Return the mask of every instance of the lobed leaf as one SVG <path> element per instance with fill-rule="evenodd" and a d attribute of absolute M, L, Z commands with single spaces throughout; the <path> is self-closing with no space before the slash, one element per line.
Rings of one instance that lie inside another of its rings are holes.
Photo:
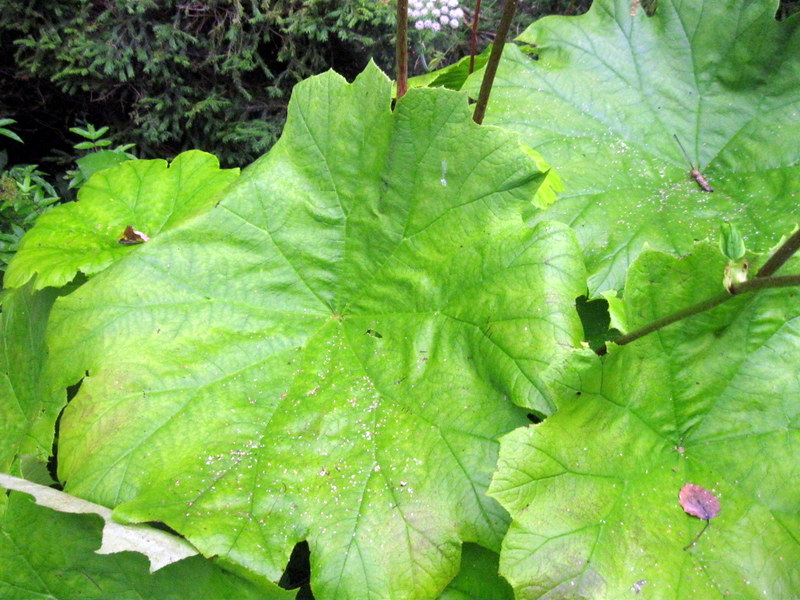
<path fill-rule="evenodd" d="M 390 111 L 391 83 L 372 65 L 350 85 L 331 72 L 297 86 L 283 138 L 271 152 L 246 170 L 213 210 L 146 243 L 55 305 L 50 340 L 55 389 L 63 388 L 87 374 L 60 422 L 59 474 L 71 493 L 115 508 L 115 516 L 126 521 L 162 521 L 188 538 L 199 550 L 253 576 L 277 581 L 295 544 L 304 540 L 310 545 L 312 585 L 316 598 L 436 597 L 457 572 L 463 541 L 498 550 L 507 525 L 506 511 L 484 494 L 496 461 L 499 436 L 527 422 L 524 406 L 541 415 L 553 411 L 551 384 L 580 346 L 581 328 L 573 302 L 585 289 L 585 273 L 574 235 L 561 224 L 524 225 L 545 174 L 514 134 L 473 124 L 465 95 L 445 90 L 412 90 Z"/>
<path fill-rule="evenodd" d="M 96 274 L 133 251 L 117 243 L 127 226 L 143 231 L 150 237 L 168 230 L 211 208 L 219 195 L 238 175 L 239 169 L 221 170 L 215 156 L 194 150 L 181 154 L 170 163 L 162 160 L 135 160 L 95 173 L 80 190 L 77 203 L 63 204 L 41 216 L 20 243 L 20 248 L 10 263 L 3 284 L 9 288 L 22 286 L 36 274 L 35 290 L 50 286 L 59 287 L 71 282 L 78 273 L 89 275 Z"/>
<path fill-rule="evenodd" d="M 510 581 L 518 598 L 676 598 L 790 598 L 800 594 L 800 575 L 790 566 L 800 563 L 798 536 L 800 493 L 792 483 L 800 476 L 800 408 L 795 400 L 800 392 L 800 307 L 798 290 L 788 289 L 736 298 L 713 310 L 677 323 L 627 345 L 610 349 L 607 356 L 566 378 L 558 411 L 541 424 L 517 430 L 502 439 L 498 469 L 489 491 L 510 513 L 513 519 L 501 553 L 501 573 Z M 718 290 L 724 259 L 716 248 L 706 243 L 682 260 L 653 250 L 643 253 L 632 266 L 625 289 L 627 319 L 635 327 L 701 299 L 708 288 Z M 678 495 L 688 482 L 716 496 L 701 516 L 715 521 L 695 547 L 685 545 L 699 533 L 697 520 L 685 513 Z"/>
<path fill-rule="evenodd" d="M 764 252 L 798 220 L 797 191 L 800 187 L 800 91 L 800 19 L 796 16 L 779 23 L 774 20 L 777 0 L 659 0 L 653 17 L 640 10 L 632 17 L 630 0 L 596 0 L 587 14 L 576 17 L 547 17 L 532 24 L 518 40 L 533 45 L 533 54 L 511 45 L 504 51 L 485 121 L 521 132 L 524 142 L 544 154 L 566 183 L 565 194 L 551 208 L 535 217 L 569 223 L 575 230 L 587 257 L 590 296 L 621 288 L 628 266 L 645 246 L 685 254 L 696 240 L 713 236 L 722 221 L 730 221 L 741 231 L 750 250 Z M 715 190 L 706 193 L 689 174 L 696 166 Z M 465 86 L 476 96 L 481 73 Z M 684 145 L 695 167 L 688 165 L 674 136 Z"/>

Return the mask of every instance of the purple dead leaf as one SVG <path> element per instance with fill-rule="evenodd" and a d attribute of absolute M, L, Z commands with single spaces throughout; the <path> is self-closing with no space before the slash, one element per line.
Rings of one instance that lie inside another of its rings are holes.
<path fill-rule="evenodd" d="M 692 484 L 687 484 L 680 490 L 679 497 L 680 503 L 686 513 L 701 519 L 708 520 L 716 516 L 720 510 L 720 505 L 719 501 L 711 492 L 700 486 Z"/>
<path fill-rule="evenodd" d="M 693 484 L 685 484 L 681 489 L 679 495 L 679 500 L 681 505 L 686 513 L 706 521 L 706 525 L 688 545 L 683 548 L 685 550 L 695 545 L 700 536 L 704 533 L 710 522 L 710 519 L 718 515 L 720 510 L 720 502 L 711 492 L 700 486 Z"/>

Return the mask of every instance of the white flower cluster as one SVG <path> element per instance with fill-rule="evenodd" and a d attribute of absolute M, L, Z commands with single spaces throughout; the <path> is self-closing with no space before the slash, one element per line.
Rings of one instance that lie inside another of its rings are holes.
<path fill-rule="evenodd" d="M 456 28 L 461 25 L 461 21 L 464 15 L 464 11 L 459 6 L 459 0 L 409 0 L 409 15 L 410 19 L 415 21 L 415 26 L 417 30 L 429 29 L 433 31 L 439 31 L 446 26 Z"/>

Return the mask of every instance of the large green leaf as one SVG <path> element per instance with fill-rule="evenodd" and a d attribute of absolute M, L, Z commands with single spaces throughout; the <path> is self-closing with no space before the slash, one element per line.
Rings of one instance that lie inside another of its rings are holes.
<path fill-rule="evenodd" d="M 793 598 L 800 595 L 800 489 L 795 483 L 800 475 L 800 292 L 786 289 L 735 299 L 713 310 L 680 322 L 623 347 L 612 347 L 604 361 L 597 360 L 565 381 L 565 394 L 555 415 L 538 425 L 517 430 L 502 439 L 500 461 L 489 492 L 509 510 L 513 519 L 501 553 L 501 571 L 513 585 L 518 598 L 753 598 Z M 690 257 L 679 259 L 654 251 L 644 252 L 634 264 L 625 288 L 627 320 L 634 328 L 720 290 L 724 261 L 716 248 L 704 244 Z M 695 546 L 684 549 L 705 523 L 684 513 L 677 496 L 685 483 L 702 486 L 718 496 L 722 510 Z"/>
<path fill-rule="evenodd" d="M 34 293 L 32 281 L 23 287 L 5 292 L 2 298 L 2 311 L 0 315 L 0 472 L 8 472 L 23 450 L 35 454 L 42 460 L 48 457 L 53 442 L 53 427 L 61 406 L 49 401 L 42 382 L 46 357 L 45 332 L 50 311 L 57 295 L 53 288 Z M 38 435 L 31 431 L 35 423 L 43 423 Z"/>
<path fill-rule="evenodd" d="M 578 17 L 549 17 L 536 22 L 518 39 L 536 46 L 535 57 L 507 46 L 492 94 L 485 123 L 500 124 L 523 133 L 523 141 L 540 151 L 566 182 L 562 199 L 536 218 L 560 220 L 573 226 L 587 254 L 590 294 L 621 288 L 627 267 L 644 246 L 683 253 L 689 251 L 693 242 L 715 233 L 722 219 L 734 222 L 745 235 L 750 249 L 763 252 L 798 220 L 797 195 L 800 188 L 800 16 L 780 23 L 773 20 L 778 0 L 659 0 L 652 18 L 641 9 L 632 17 L 630 0 L 596 0 L 588 13 Z M 675 134 L 715 191 L 706 193 L 689 176 L 690 168 L 675 139 Z M 468 85 L 474 94 L 480 84 L 478 76 Z"/>
<path fill-rule="evenodd" d="M 6 600 L 62 599 L 183 599 L 277 598 L 290 598 L 294 595 L 274 586 L 259 588 L 225 571 L 208 560 L 195 556 L 170 565 L 152 574 L 148 570 L 148 560 L 142 555 L 130 552 L 102 556 L 94 552 L 100 547 L 101 518 L 94 515 L 65 514 L 38 506 L 26 495 L 14 492 L 9 499 L 5 514 L 0 513 L 0 596 Z"/>
<path fill-rule="evenodd" d="M 118 243 L 126 227 L 130 226 L 150 237 L 158 235 L 211 208 L 222 190 L 238 177 L 239 169 L 221 170 L 215 156 L 199 151 L 189 151 L 178 156 L 171 163 L 161 160 L 135 160 L 95 173 L 81 189 L 76 203 L 63 204 L 42 216 L 22 240 L 19 250 L 10 263 L 4 279 L 5 287 L 17 287 L 26 283 L 33 275 L 38 274 L 35 284 L 36 290 L 49 286 L 60 287 L 71 281 L 79 272 L 89 275 L 99 272 L 137 248 Z"/>
<path fill-rule="evenodd" d="M 246 170 L 214 210 L 150 241 L 55 305 L 49 341 L 59 388 L 89 373 L 62 417 L 58 472 L 71 493 L 117 508 L 114 515 L 130 521 L 162 521 L 188 538 L 203 553 L 276 581 L 296 543 L 307 539 L 311 550 L 312 586 L 318 598 L 435 598 L 457 572 L 462 541 L 497 550 L 507 525 L 507 513 L 484 494 L 496 462 L 499 436 L 527 422 L 523 405 L 542 415 L 553 411 L 550 386 L 580 342 L 581 330 L 573 299 L 585 291 L 585 271 L 573 233 L 561 224 L 524 225 L 543 174 L 514 134 L 473 124 L 465 95 L 445 90 L 412 90 L 390 111 L 390 81 L 373 65 L 350 85 L 331 72 L 297 86 L 283 137 L 270 153 Z"/>

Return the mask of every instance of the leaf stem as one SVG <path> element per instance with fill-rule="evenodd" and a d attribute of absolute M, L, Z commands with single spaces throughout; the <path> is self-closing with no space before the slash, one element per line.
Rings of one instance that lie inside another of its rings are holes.
<path fill-rule="evenodd" d="M 475 5 L 473 21 L 471 31 L 471 40 L 470 57 L 469 74 L 473 74 L 474 70 L 475 57 L 477 53 L 477 34 L 480 10 L 481 4 L 481 0 L 476 0 L 476 5 Z"/>
<path fill-rule="evenodd" d="M 396 66 L 397 98 L 398 100 L 404 96 L 408 89 L 408 0 L 397 0 L 397 25 L 396 48 Z"/>
<path fill-rule="evenodd" d="M 731 291 L 731 295 L 736 295 L 764 289 L 775 288 L 800 286 L 800 274 L 769 277 L 763 277 L 746 281 L 732 286 Z"/>
<path fill-rule="evenodd" d="M 506 0 L 498 29 L 489 59 L 487 63 L 478 99 L 474 113 L 473 120 L 478 124 L 482 124 L 485 114 L 486 108 L 506 39 L 516 8 L 517 0 Z"/>
<path fill-rule="evenodd" d="M 743 282 L 732 286 L 730 292 L 723 292 L 690 306 L 653 321 L 640 328 L 610 341 L 617 345 L 625 345 L 675 322 L 711 309 L 725 302 L 735 296 L 763 289 L 800 286 L 800 274 L 794 275 L 774 277 L 763 277 Z"/>
<path fill-rule="evenodd" d="M 727 292 L 722 293 L 680 310 L 664 317 L 655 320 L 638 329 L 630 332 L 610 341 L 617 345 L 625 345 L 675 322 L 713 308 L 729 299 L 733 295 Z"/>
<path fill-rule="evenodd" d="M 689 544 L 683 547 L 684 552 L 685 551 L 687 550 L 691 547 L 695 545 L 700 537 L 705 531 L 709 525 L 710 524 L 710 520 L 706 519 L 706 523 L 705 525 Z"/>
<path fill-rule="evenodd" d="M 791 256 L 795 254 L 800 246 L 800 228 L 792 234 L 773 254 L 755 275 L 756 279 L 770 276 L 782 266 Z"/>

